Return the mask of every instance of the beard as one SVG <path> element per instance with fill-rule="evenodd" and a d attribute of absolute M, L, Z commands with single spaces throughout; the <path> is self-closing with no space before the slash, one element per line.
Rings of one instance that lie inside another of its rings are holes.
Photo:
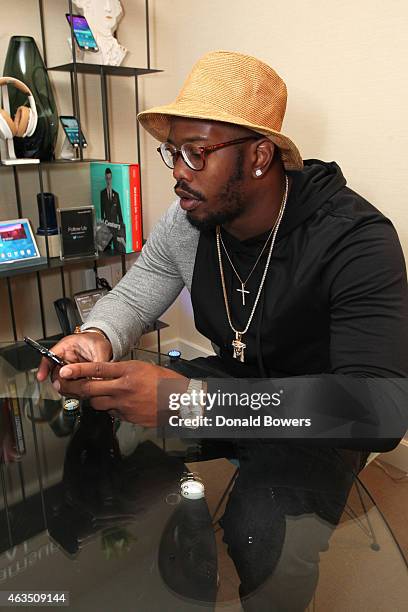
<path fill-rule="evenodd" d="M 234 170 L 223 188 L 218 195 L 217 200 L 217 210 L 208 212 L 205 218 L 198 219 L 193 217 L 194 213 L 186 212 L 187 219 L 192 226 L 202 231 L 212 231 L 217 225 L 221 226 L 234 220 L 242 214 L 245 209 L 245 197 L 242 190 L 243 174 L 243 153 L 240 149 L 237 154 Z M 202 201 L 207 201 L 201 197 Z"/>

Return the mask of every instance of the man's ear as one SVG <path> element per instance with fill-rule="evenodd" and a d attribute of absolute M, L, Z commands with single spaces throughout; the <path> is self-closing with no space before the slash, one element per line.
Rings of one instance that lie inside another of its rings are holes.
<path fill-rule="evenodd" d="M 273 142 L 266 138 L 261 140 L 256 143 L 255 154 L 255 158 L 254 162 L 252 166 L 252 173 L 253 177 L 257 179 L 261 178 L 267 171 L 271 165 L 274 157 L 275 150 L 275 146 Z"/>

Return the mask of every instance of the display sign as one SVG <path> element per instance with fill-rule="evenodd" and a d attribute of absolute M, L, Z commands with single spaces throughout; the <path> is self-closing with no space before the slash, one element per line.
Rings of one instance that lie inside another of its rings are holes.
<path fill-rule="evenodd" d="M 97 257 L 98 254 L 96 246 L 95 235 L 95 211 L 93 206 L 83 206 L 79 207 L 66 208 L 57 210 L 60 235 L 60 255 L 61 259 L 80 259 L 86 257 Z"/>

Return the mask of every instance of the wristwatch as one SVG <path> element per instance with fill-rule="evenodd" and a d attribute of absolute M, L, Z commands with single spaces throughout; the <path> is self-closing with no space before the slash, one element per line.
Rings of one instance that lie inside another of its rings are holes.
<path fill-rule="evenodd" d="M 101 329 L 97 328 L 93 328 L 91 327 L 82 331 L 81 326 L 76 326 L 74 332 L 74 334 L 78 334 L 91 333 L 96 333 L 102 336 L 107 340 L 110 342 L 109 338 L 108 337 Z"/>
<path fill-rule="evenodd" d="M 180 406 L 179 412 L 181 419 L 192 419 L 196 417 L 200 417 L 204 415 L 205 400 L 199 392 L 204 391 L 205 381 L 197 379 L 190 379 L 190 381 L 187 388 L 186 393 L 191 395 L 191 403 L 187 405 Z M 195 428 L 199 426 L 197 425 L 195 426 L 188 426 L 191 428 Z"/>
<path fill-rule="evenodd" d="M 101 329 L 97 328 L 93 328 L 91 327 L 84 330 L 81 329 L 81 326 L 76 326 L 74 332 L 74 334 L 95 333 L 102 336 L 103 337 L 108 341 L 111 347 L 111 354 L 110 361 L 114 360 L 113 359 L 113 349 L 112 344 L 109 338 Z"/>

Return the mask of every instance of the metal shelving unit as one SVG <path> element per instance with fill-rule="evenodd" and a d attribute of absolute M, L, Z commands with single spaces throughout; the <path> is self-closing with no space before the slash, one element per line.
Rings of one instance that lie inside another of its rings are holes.
<path fill-rule="evenodd" d="M 108 100 L 107 89 L 107 76 L 134 78 L 135 114 L 137 141 L 137 162 L 141 170 L 140 129 L 136 117 L 139 111 L 139 100 L 138 77 L 162 71 L 156 69 L 152 69 L 150 65 L 150 37 L 149 14 L 149 1 L 145 0 L 146 57 L 147 67 L 143 68 L 122 66 L 98 65 L 78 62 L 76 56 L 76 45 L 71 24 L 72 62 L 58 66 L 48 67 L 48 71 L 68 72 L 70 76 L 72 107 L 72 114 L 77 117 L 80 131 L 81 131 L 81 116 L 78 80 L 78 74 L 100 75 L 100 85 L 105 157 L 101 159 L 84 159 L 82 143 L 80 142 L 78 159 L 73 160 L 57 159 L 20 166 L 16 165 L 0 166 L 13 169 L 17 213 L 19 218 L 24 217 L 21 197 L 18 170 L 24 167 L 37 167 L 40 193 L 44 194 L 43 175 L 43 166 L 48 166 L 54 164 L 65 166 L 78 163 L 89 163 L 93 161 L 111 161 L 110 132 Z M 105 253 L 98 258 L 85 258 L 81 260 L 63 261 L 59 259 L 49 257 L 48 233 L 46 229 L 45 235 L 46 257 L 33 264 L 14 264 L 0 269 L 0 278 L 6 279 L 14 342 L 18 341 L 17 329 L 11 283 L 10 278 L 35 273 L 37 280 L 38 297 L 41 316 L 43 338 L 47 338 L 41 280 L 41 273 L 48 270 L 60 270 L 62 296 L 66 298 L 66 292 L 64 268 L 71 266 L 92 264 L 96 280 L 98 262 L 104 263 L 113 258 L 121 258 L 122 275 L 126 274 L 126 254 L 114 253 Z M 45 16 L 43 0 L 38 0 L 44 63 L 47 67 L 47 52 L 45 34 Z M 68 0 L 68 12 L 72 15 L 73 11 L 72 0 Z M 42 197 L 43 218 L 46 219 L 44 198 Z M 139 196 L 142 202 L 142 191 Z"/>
<path fill-rule="evenodd" d="M 87 265 L 94 262 L 99 262 L 105 265 L 109 263 L 112 260 L 120 258 L 122 254 L 111 251 L 107 251 L 98 257 L 91 257 L 80 259 L 66 260 L 62 260 L 58 258 L 50 258 L 48 261 L 44 256 L 38 263 L 27 262 L 24 264 L 17 266 L 11 264 L 8 266 L 5 265 L 0 268 L 0 278 L 8 278 L 43 271 L 52 270 L 80 265 L 82 264 Z M 132 253 L 127 254 L 131 255 Z"/>
<path fill-rule="evenodd" d="M 78 74 L 84 74 L 120 76 L 136 76 L 160 72 L 162 70 L 147 68 L 139 68 L 123 66 L 102 65 L 85 63 L 84 62 L 78 63 L 71 62 L 63 65 L 48 68 L 49 71 L 75 72 L 75 69 Z"/>

